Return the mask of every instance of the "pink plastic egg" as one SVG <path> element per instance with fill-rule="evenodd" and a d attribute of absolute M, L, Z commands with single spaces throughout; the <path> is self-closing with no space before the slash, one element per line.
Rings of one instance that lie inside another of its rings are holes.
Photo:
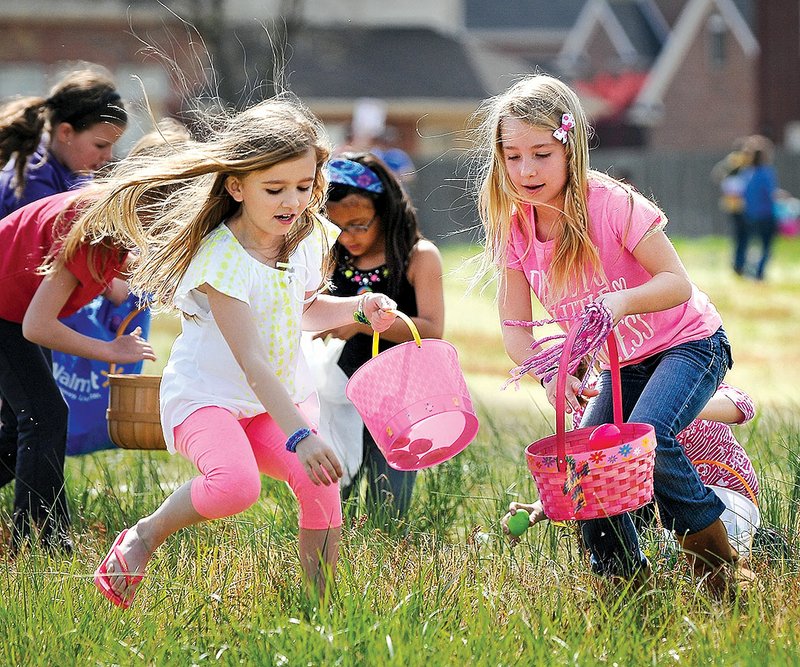
<path fill-rule="evenodd" d="M 603 424 L 596 427 L 589 436 L 588 441 L 593 450 L 598 450 L 616 446 L 622 443 L 622 438 L 620 429 L 615 424 Z"/>
<path fill-rule="evenodd" d="M 432 441 L 427 438 L 422 438 L 414 440 L 410 443 L 408 448 L 410 452 L 419 455 L 423 454 L 431 449 L 433 445 Z"/>
<path fill-rule="evenodd" d="M 389 453 L 386 458 L 388 463 L 397 469 L 404 470 L 410 470 L 417 469 L 419 465 L 419 457 L 406 451 L 400 450 Z"/>

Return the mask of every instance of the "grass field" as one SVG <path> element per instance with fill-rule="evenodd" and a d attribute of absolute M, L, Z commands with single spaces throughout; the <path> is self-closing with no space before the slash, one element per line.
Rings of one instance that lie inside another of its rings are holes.
<path fill-rule="evenodd" d="M 304 594 L 297 560 L 295 502 L 284 485 L 264 479 L 261 502 L 240 516 L 185 530 L 171 538 L 154 557 L 133 607 L 126 612 L 111 607 L 91 584 L 91 573 L 116 533 L 156 507 L 170 490 L 193 474 L 187 462 L 163 453 L 108 451 L 68 460 L 68 488 L 78 547 L 73 558 L 57 558 L 35 550 L 12 559 L 6 551 L 0 558 L 0 665 L 528 665 L 551 664 L 600 665 L 800 665 L 797 628 L 800 623 L 800 564 L 795 553 L 760 547 L 751 558 L 760 586 L 732 607 L 712 601 L 692 586 L 682 562 L 655 530 L 643 535 L 643 544 L 656 570 L 652 589 L 640 593 L 607 587 L 590 575 L 569 528 L 546 524 L 535 527 L 513 551 L 499 532 L 498 520 L 510 500 L 535 498 L 535 488 L 521 458 L 523 445 L 552 431 L 553 413 L 533 387 L 499 392 L 510 365 L 502 350 L 491 292 L 465 294 L 465 274 L 458 266 L 473 250 L 460 247 L 446 249 L 447 338 L 456 344 L 483 422 L 477 441 L 457 458 L 420 475 L 408 523 L 388 533 L 378 530 L 371 518 L 360 514 L 346 524 L 335 593 L 327 606 Z M 781 239 L 766 283 L 737 279 L 728 271 L 728 244 L 719 238 L 676 243 L 691 275 L 722 312 L 737 362 L 728 379 L 754 396 L 760 415 L 736 432 L 752 456 L 763 487 L 760 504 L 764 523 L 796 546 L 800 529 L 800 421 L 793 374 L 800 361 L 796 304 L 800 302 L 800 241 Z M 164 362 L 177 325 L 174 319 L 159 319 L 152 336 Z M 5 487 L 0 494 L 6 526 L 13 490 Z"/>

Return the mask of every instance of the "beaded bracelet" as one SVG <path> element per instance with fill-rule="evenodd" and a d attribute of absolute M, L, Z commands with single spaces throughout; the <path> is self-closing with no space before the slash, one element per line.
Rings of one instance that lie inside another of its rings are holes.
<path fill-rule="evenodd" d="M 371 326 L 369 319 L 366 316 L 363 309 L 364 301 L 364 297 L 362 297 L 358 305 L 357 310 L 353 314 L 353 318 L 355 322 L 369 326 Z"/>
<path fill-rule="evenodd" d="M 286 450 L 295 454 L 297 445 L 304 439 L 308 437 L 314 431 L 306 426 L 298 429 L 290 435 L 286 442 Z"/>

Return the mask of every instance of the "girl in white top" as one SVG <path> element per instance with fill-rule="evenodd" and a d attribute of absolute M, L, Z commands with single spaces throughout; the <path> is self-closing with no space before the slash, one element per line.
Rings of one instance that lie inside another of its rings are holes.
<path fill-rule="evenodd" d="M 232 118 L 206 142 L 140 163 L 125 161 L 110 177 L 118 187 L 88 210 L 89 225 L 138 246 L 141 254 L 130 280 L 132 289 L 149 297 L 157 307 L 179 310 L 183 326 L 164 372 L 161 390 L 161 421 L 168 447 L 193 461 L 202 474 L 179 488 L 153 513 L 119 534 L 95 574 L 95 585 L 114 605 L 129 607 L 153 551 L 178 529 L 203 521 L 239 513 L 258 501 L 261 472 L 288 482 L 299 501 L 299 550 L 305 574 L 325 592 L 323 560 L 331 569 L 335 566 L 342 523 L 338 484 L 342 471 L 334 452 L 315 433 L 315 396 L 299 348 L 301 329 L 322 330 L 344 325 L 356 315 L 381 332 L 392 324 L 394 302 L 379 293 L 344 299 L 319 294 L 326 270 L 322 265 L 336 230 L 318 215 L 327 188 L 322 168 L 330 153 L 318 120 L 296 100 L 286 97 L 260 103 Z"/>

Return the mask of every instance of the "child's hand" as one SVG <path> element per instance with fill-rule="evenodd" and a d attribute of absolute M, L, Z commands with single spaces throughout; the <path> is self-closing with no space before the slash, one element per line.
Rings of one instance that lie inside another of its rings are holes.
<path fill-rule="evenodd" d="M 130 294 L 128 284 L 126 281 L 118 278 L 113 278 L 111 282 L 102 295 L 104 297 L 110 301 L 115 305 L 118 306 L 125 302 Z"/>
<path fill-rule="evenodd" d="M 363 297 L 362 306 L 364 314 L 368 318 L 373 329 L 379 333 L 388 329 L 393 323 L 397 317 L 395 313 L 386 311 L 393 310 L 397 308 L 396 302 L 382 294 L 376 293 L 371 293 Z"/>
<path fill-rule="evenodd" d="M 595 299 L 595 302 L 603 305 L 611 311 L 613 324 L 616 325 L 621 319 L 630 314 L 627 309 L 627 298 L 626 294 L 627 290 L 621 290 L 619 291 L 606 293 L 599 296 Z"/>
<path fill-rule="evenodd" d="M 580 405 L 577 398 L 581 385 L 582 381 L 572 375 L 567 375 L 566 379 L 565 402 L 565 412 L 569 414 L 580 409 Z M 554 408 L 556 405 L 557 376 L 555 376 L 548 382 L 544 383 L 544 386 L 548 400 Z M 587 399 L 598 395 L 599 391 L 593 387 L 585 387 L 581 395 Z"/>
<path fill-rule="evenodd" d="M 129 334 L 118 337 L 107 343 L 110 350 L 109 361 L 116 363 L 132 363 L 144 360 L 156 361 L 156 356 L 151 345 L 141 335 L 142 331 L 141 327 L 137 327 L 134 331 Z"/>
<path fill-rule="evenodd" d="M 323 485 L 327 486 L 338 481 L 343 475 L 341 464 L 333 451 L 318 435 L 313 432 L 297 444 L 296 453 L 304 467 L 311 481 L 316 485 Z"/>
<path fill-rule="evenodd" d="M 503 531 L 507 536 L 512 545 L 516 545 L 520 540 L 520 536 L 513 535 L 508 528 L 508 522 L 511 516 L 515 515 L 518 510 L 525 510 L 529 515 L 529 526 L 532 526 L 546 518 L 541 501 L 530 504 L 511 502 L 509 506 L 509 510 L 501 520 L 501 524 Z"/>

